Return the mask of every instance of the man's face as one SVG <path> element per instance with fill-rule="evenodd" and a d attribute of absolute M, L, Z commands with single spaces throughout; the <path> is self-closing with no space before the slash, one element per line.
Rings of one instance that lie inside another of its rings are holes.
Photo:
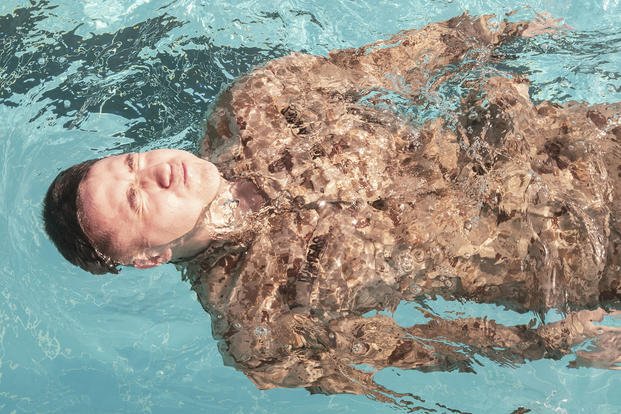
<path fill-rule="evenodd" d="M 140 153 L 125 154 L 104 158 L 93 165 L 79 188 L 79 196 L 81 201 L 84 231 L 96 243 L 107 235 L 110 239 L 113 258 L 124 259 L 143 249 L 167 244 L 189 232 L 193 228 L 205 206 L 211 202 L 217 193 L 221 179 L 217 169 L 214 165 L 185 151 L 164 149 Z"/>

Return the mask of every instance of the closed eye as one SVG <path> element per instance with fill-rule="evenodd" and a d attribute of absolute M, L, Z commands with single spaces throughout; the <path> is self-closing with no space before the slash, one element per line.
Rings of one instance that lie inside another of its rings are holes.
<path fill-rule="evenodd" d="M 127 154 L 126 161 L 126 163 L 130 172 L 133 172 L 135 168 L 135 158 L 134 154 L 130 153 L 131 154 Z"/>
<path fill-rule="evenodd" d="M 127 197 L 128 203 L 133 212 L 138 213 L 140 213 L 141 209 L 140 204 L 138 199 L 138 195 L 136 189 L 132 186 L 131 185 L 127 192 Z"/>
<path fill-rule="evenodd" d="M 132 184 L 127 191 L 127 200 L 130 207 L 133 212 L 139 214 L 141 211 L 141 204 L 139 201 L 138 193 L 135 187 Z M 130 153 L 125 157 L 125 162 L 130 172 L 134 172 L 136 168 L 136 161 L 135 154 Z"/>

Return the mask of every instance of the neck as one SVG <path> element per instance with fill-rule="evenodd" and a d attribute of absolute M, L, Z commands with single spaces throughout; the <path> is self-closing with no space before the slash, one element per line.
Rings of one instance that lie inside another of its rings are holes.
<path fill-rule="evenodd" d="M 180 259 L 192 257 L 204 250 L 211 241 L 225 239 L 240 229 L 243 216 L 257 210 L 265 203 L 265 199 L 254 184 L 249 181 L 243 180 L 232 182 L 222 179 L 216 195 L 212 201 L 202 212 L 194 228 L 184 236 L 172 242 L 173 259 Z"/>

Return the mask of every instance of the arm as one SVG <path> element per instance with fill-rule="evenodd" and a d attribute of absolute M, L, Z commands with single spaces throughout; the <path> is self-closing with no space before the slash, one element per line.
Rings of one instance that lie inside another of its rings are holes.
<path fill-rule="evenodd" d="M 435 318 L 425 324 L 409 328 L 414 334 L 437 340 L 442 340 L 466 345 L 470 349 L 470 353 L 482 355 L 498 363 L 517 363 L 544 358 L 558 359 L 573 352 L 572 348 L 588 340 L 593 341 L 594 347 L 587 351 L 578 351 L 576 360 L 569 365 L 574 366 L 589 366 L 614 369 L 621 360 L 621 350 L 613 343 L 621 338 L 621 328 L 594 324 L 601 321 L 609 313 L 600 308 L 592 311 L 584 310 L 569 313 L 564 320 L 553 323 L 540 325 L 536 330 L 526 325 L 506 326 L 499 324 L 492 320 L 473 318 L 450 320 Z"/>
<path fill-rule="evenodd" d="M 427 323 L 405 328 L 397 325 L 392 318 L 380 315 L 366 318 L 357 316 L 345 317 L 329 322 L 325 326 L 304 315 L 285 314 L 277 323 L 278 340 L 288 347 L 289 352 L 278 357 L 251 363 L 252 367 L 239 367 L 261 388 L 286 387 L 304 387 L 312 392 L 369 394 L 384 399 L 388 396 L 399 397 L 395 393 L 380 386 L 373 381 L 374 372 L 362 371 L 355 366 L 363 364 L 379 371 L 388 366 L 426 371 L 449 370 L 472 371 L 471 365 L 476 355 L 482 355 L 498 363 L 511 365 L 542 358 L 557 359 L 572 352 L 572 347 L 588 339 L 594 339 L 597 346 L 595 350 L 578 352 L 578 359 L 573 365 L 613 368 L 620 362 L 621 352 L 615 344 L 621 336 L 621 328 L 597 326 L 593 323 L 602 319 L 607 313 L 601 309 L 593 311 L 581 311 L 570 314 L 564 320 L 533 329 L 525 325 L 505 326 L 487 319 L 475 318 L 448 320 L 433 318 Z"/>
<path fill-rule="evenodd" d="M 349 71 L 362 87 L 382 87 L 415 95 L 434 73 L 447 65 L 456 63 L 466 57 L 479 62 L 488 60 L 494 48 L 523 34 L 530 25 L 526 22 L 513 23 L 504 21 L 496 24 L 490 22 L 492 15 L 474 17 L 464 14 L 444 22 L 430 24 L 419 30 L 410 30 L 399 33 L 388 40 L 376 42 L 356 49 L 337 50 L 330 53 L 329 58 L 334 64 Z"/>
<path fill-rule="evenodd" d="M 223 92 L 214 104 L 205 128 L 206 133 L 201 152 L 221 164 L 230 160 L 235 151 L 227 152 L 230 146 L 236 146 L 240 135 L 251 136 L 254 132 L 245 131 L 260 126 L 278 130 L 280 135 L 288 129 L 287 125 L 281 126 L 282 113 L 293 102 L 301 108 L 314 108 L 320 115 L 315 121 L 326 122 L 326 117 L 339 118 L 345 105 L 354 102 L 370 89 L 383 88 L 396 91 L 406 97 L 415 97 L 435 72 L 449 64 L 457 63 L 470 53 L 473 60 L 482 61 L 487 60 L 496 46 L 525 33 L 530 23 L 499 22 L 495 27 L 490 21 L 491 16 L 474 17 L 463 15 L 444 22 L 430 24 L 421 29 L 401 32 L 388 40 L 376 42 L 359 48 L 331 51 L 328 58 L 297 53 L 274 60 L 235 81 L 232 86 Z M 450 75 L 449 71 L 434 82 L 440 82 Z M 266 132 L 258 131 L 258 136 Z M 217 154 L 212 154 L 217 147 Z"/>

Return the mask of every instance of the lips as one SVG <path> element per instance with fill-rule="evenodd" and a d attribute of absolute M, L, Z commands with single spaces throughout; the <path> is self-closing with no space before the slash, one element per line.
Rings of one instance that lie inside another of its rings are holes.
<path fill-rule="evenodd" d="M 165 170 L 160 170 L 159 179 L 162 187 L 172 189 L 182 185 L 184 188 L 189 178 L 187 168 L 184 162 L 167 162 L 165 165 Z"/>
<path fill-rule="evenodd" d="M 172 164 L 168 164 L 169 166 L 168 186 L 167 188 L 172 188 L 175 180 L 175 175 L 174 168 Z"/>

